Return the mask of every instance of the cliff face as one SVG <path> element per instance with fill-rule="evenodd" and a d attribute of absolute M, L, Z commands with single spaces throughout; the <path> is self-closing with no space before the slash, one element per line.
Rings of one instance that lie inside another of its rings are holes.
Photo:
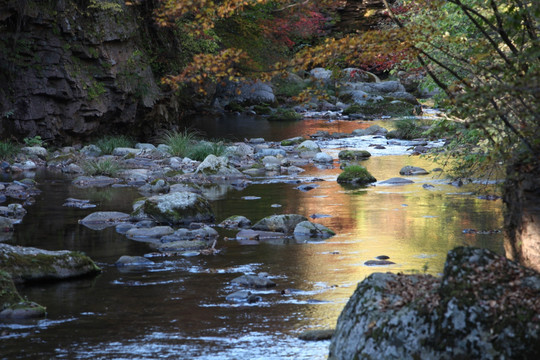
<path fill-rule="evenodd" d="M 159 126 L 160 121 L 176 117 L 175 105 L 170 98 L 164 96 L 151 69 L 148 47 L 151 24 L 143 23 L 141 11 L 152 9 L 124 5 L 124 0 L 62 0 L 56 1 L 0 0 L 0 138 L 21 138 L 38 135 L 45 139 L 64 143 L 108 133 L 137 134 L 150 133 L 152 127 Z"/>

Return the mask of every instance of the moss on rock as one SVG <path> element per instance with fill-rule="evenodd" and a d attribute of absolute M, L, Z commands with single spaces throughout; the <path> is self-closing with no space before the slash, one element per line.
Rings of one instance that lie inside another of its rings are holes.
<path fill-rule="evenodd" d="M 339 183 L 347 183 L 361 185 L 366 185 L 373 182 L 377 181 L 368 171 L 367 169 L 361 166 L 357 165 L 353 165 L 345 168 L 343 172 L 338 176 L 337 181 Z"/>

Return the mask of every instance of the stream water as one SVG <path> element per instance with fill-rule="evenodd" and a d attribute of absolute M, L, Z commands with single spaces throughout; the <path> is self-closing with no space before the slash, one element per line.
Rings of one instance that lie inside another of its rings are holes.
<path fill-rule="evenodd" d="M 100 276 L 56 283 L 35 284 L 19 287 L 23 296 L 47 307 L 47 318 L 20 323 L 0 323 L 0 358 L 8 359 L 326 359 L 329 341 L 307 342 L 296 339 L 303 330 L 333 328 L 342 309 L 359 281 L 376 271 L 441 273 L 447 251 L 459 245 L 481 246 L 502 253 L 502 234 L 464 234 L 463 229 L 494 230 L 502 227 L 501 202 L 478 199 L 467 186 L 456 188 L 438 174 L 410 177 L 415 183 L 403 186 L 376 186 L 363 189 L 347 189 L 334 181 L 341 171 L 337 161 L 331 169 L 310 168 L 299 176 L 322 178 L 318 188 L 305 192 L 295 189 L 298 185 L 260 181 L 241 191 L 221 185 L 207 189 L 218 222 L 232 215 L 245 215 L 253 221 L 275 213 L 321 214 L 328 215 L 314 220 L 336 231 L 336 236 L 324 241 L 300 242 L 289 240 L 250 245 L 223 239 L 234 236 L 234 232 L 220 230 L 219 255 L 200 257 L 155 257 L 156 266 L 144 271 L 123 272 L 113 265 L 121 255 L 143 255 L 151 252 L 147 245 L 128 239 L 111 228 L 96 232 L 77 223 L 92 211 L 130 211 L 133 199 L 140 197 L 136 190 L 128 188 L 80 189 L 70 185 L 70 179 L 46 172 L 37 173 L 36 178 L 42 191 L 21 224 L 17 225 L 14 238 L 10 243 L 53 250 L 64 249 L 84 251 L 104 269 Z M 334 122 L 309 120 L 290 124 L 215 119 L 195 123 L 212 137 L 226 137 L 230 132 L 239 138 L 256 137 L 277 140 L 321 130 L 349 132 L 355 128 L 370 126 L 373 122 Z M 229 281 L 243 274 L 255 274 L 265 271 L 278 284 L 276 288 L 254 292 L 262 297 L 262 302 L 246 305 L 226 302 L 225 297 L 236 290 Z M 362 164 L 379 180 L 398 176 L 401 166 L 412 165 L 432 169 L 437 166 L 417 156 L 399 155 L 373 156 Z M 67 197 L 91 200 L 98 208 L 85 210 L 61 207 Z M 370 267 L 363 264 L 379 255 L 386 255 L 397 264 L 383 267 Z M 260 197 L 256 200 L 245 200 L 246 195 Z M 283 289 L 295 289 L 288 294 L 280 294 Z M 392 122 L 382 124 L 391 128 Z"/>

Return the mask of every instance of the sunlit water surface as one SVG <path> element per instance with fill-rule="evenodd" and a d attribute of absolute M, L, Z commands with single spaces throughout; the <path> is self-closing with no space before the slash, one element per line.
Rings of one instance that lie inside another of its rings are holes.
<path fill-rule="evenodd" d="M 330 215 L 313 220 L 334 229 L 338 235 L 328 240 L 307 242 L 291 240 L 247 245 L 223 237 L 234 237 L 234 232 L 223 231 L 217 247 L 223 250 L 219 255 L 203 257 L 155 257 L 156 266 L 144 271 L 122 272 L 113 265 L 121 255 L 144 255 L 151 251 L 145 244 L 129 240 L 111 228 L 96 232 L 77 223 L 92 211 L 130 211 L 132 200 L 140 196 L 135 190 L 127 188 L 79 189 L 70 185 L 69 179 L 47 173 L 36 174 L 42 193 L 17 229 L 12 243 L 54 250 L 65 249 L 84 251 L 103 267 L 103 273 L 96 277 L 56 283 L 27 285 L 20 288 L 22 295 L 47 307 L 47 319 L 0 324 L 0 356 L 8 359 L 326 359 L 329 341 L 304 342 L 297 339 L 298 334 L 307 329 L 333 328 L 342 309 L 359 281 L 375 271 L 441 274 L 447 251 L 459 245 L 485 246 L 502 254 L 502 236 L 498 233 L 489 235 L 465 234 L 464 229 L 495 230 L 502 226 L 501 202 L 478 199 L 469 187 L 455 188 L 437 172 L 433 175 L 410 177 L 415 183 L 404 186 L 374 186 L 363 189 L 344 188 L 334 181 L 341 171 L 337 162 L 331 169 L 310 168 L 300 177 L 321 178 L 318 188 L 304 193 L 296 188 L 298 184 L 258 183 L 240 191 L 221 186 L 211 189 L 217 223 L 231 215 L 245 215 L 254 222 L 267 215 L 285 213 Z M 254 292 L 263 297 L 261 302 L 248 305 L 229 303 L 224 298 L 236 290 L 229 282 L 238 275 L 265 272 L 278 284 L 276 288 Z M 437 166 L 415 155 L 374 156 L 363 163 L 378 180 L 399 176 L 399 169 L 406 165 L 421 166 L 429 170 Z M 270 124 L 252 126 L 242 137 L 263 137 L 272 140 L 310 133 L 322 129 L 333 131 L 326 121 L 308 121 L 271 128 Z M 84 210 L 61 207 L 67 197 L 88 199 L 99 205 L 94 209 Z M 368 267 L 363 264 L 379 255 L 386 255 L 397 264 L 383 267 Z M 353 128 L 366 127 L 373 123 L 343 122 L 349 133 Z M 259 200 L 243 200 L 244 196 L 258 196 Z M 295 289 L 289 294 L 281 295 L 283 289 Z M 336 157 L 338 149 L 325 149 Z M 434 187 L 425 190 L 424 183 Z"/>

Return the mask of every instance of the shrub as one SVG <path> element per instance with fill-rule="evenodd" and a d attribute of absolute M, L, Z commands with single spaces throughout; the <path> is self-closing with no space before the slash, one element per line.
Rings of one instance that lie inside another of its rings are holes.
<path fill-rule="evenodd" d="M 396 122 L 396 129 L 394 133 L 395 137 L 406 140 L 410 140 L 421 137 L 426 129 L 422 123 L 414 119 L 404 119 Z"/>
<path fill-rule="evenodd" d="M 23 139 L 24 142 L 26 146 L 32 147 L 35 146 L 43 146 L 43 142 L 44 143 L 40 136 L 35 136 L 33 137 L 27 137 Z"/>
<path fill-rule="evenodd" d="M 113 150 L 118 147 L 132 147 L 133 143 L 132 139 L 123 135 L 118 136 L 106 136 L 98 140 L 96 144 L 101 150 L 103 154 L 112 154 Z"/>

